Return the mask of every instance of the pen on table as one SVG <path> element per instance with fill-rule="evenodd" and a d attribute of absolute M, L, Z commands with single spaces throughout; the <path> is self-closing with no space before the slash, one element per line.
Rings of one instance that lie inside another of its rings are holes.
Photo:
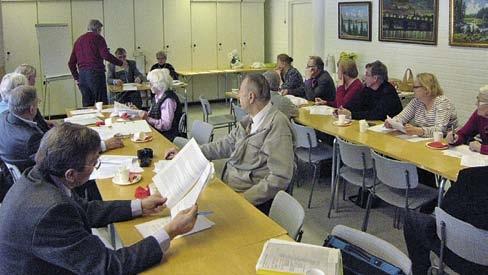
<path fill-rule="evenodd" d="M 213 211 L 199 211 L 197 214 L 197 215 L 206 216 L 213 214 Z"/>

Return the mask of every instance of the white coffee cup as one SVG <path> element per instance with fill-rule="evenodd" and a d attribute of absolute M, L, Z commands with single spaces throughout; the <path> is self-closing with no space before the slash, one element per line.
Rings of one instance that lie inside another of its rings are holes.
<path fill-rule="evenodd" d="M 96 102 L 95 104 L 95 108 L 96 108 L 98 112 L 101 112 L 103 107 L 103 102 Z"/>
<path fill-rule="evenodd" d="M 369 126 L 366 120 L 360 120 L 359 123 L 359 129 L 360 133 L 365 133 L 369 127 Z"/>
<path fill-rule="evenodd" d="M 120 166 L 117 170 L 116 176 L 117 182 L 121 183 L 125 183 L 129 181 L 129 169 L 125 166 Z"/>
<path fill-rule="evenodd" d="M 437 131 L 433 133 L 433 136 L 434 142 L 441 142 L 443 138 L 443 132 L 439 132 Z"/>
<path fill-rule="evenodd" d="M 305 275 L 325 275 L 325 274 L 322 270 L 315 268 L 310 268 L 312 269 L 308 269 L 305 271 Z"/>
<path fill-rule="evenodd" d="M 339 114 L 338 117 L 338 123 L 341 124 L 345 124 L 346 122 L 346 115 L 342 114 Z"/>
<path fill-rule="evenodd" d="M 145 138 L 145 133 L 143 132 L 137 132 L 133 134 L 133 139 L 136 140 L 144 140 Z"/>

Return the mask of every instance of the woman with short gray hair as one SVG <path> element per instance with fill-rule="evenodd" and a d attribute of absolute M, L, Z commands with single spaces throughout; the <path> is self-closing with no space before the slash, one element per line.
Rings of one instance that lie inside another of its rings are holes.
<path fill-rule="evenodd" d="M 176 93 L 172 90 L 173 80 L 168 69 L 157 69 L 150 71 L 147 77 L 150 83 L 152 93 L 155 94 L 154 102 L 148 112 L 142 111 L 140 116 L 144 119 L 146 119 L 149 124 L 155 128 L 167 138 L 171 141 L 179 134 L 178 129 L 179 121 L 182 115 L 182 108 L 181 103 Z"/>
<path fill-rule="evenodd" d="M 163 51 L 158 51 L 156 54 L 156 58 L 158 62 L 151 67 L 150 71 L 154 70 L 155 69 L 164 69 L 162 68 L 168 69 L 173 80 L 178 80 L 179 78 L 177 73 L 172 65 L 166 62 L 167 60 L 167 53 Z"/>
<path fill-rule="evenodd" d="M 4 112 L 4 111 L 8 110 L 8 102 L 10 95 L 11 91 L 15 88 L 22 85 L 26 85 L 28 81 L 26 77 L 19 73 L 14 73 L 16 72 L 12 73 L 9 73 L 4 76 L 0 84 L 0 93 L 1 97 L 0 108 L 0 113 Z"/>

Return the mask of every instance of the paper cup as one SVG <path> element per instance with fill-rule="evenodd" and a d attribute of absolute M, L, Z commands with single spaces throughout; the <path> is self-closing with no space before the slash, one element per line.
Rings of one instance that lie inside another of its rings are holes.
<path fill-rule="evenodd" d="M 95 105 L 95 109 L 96 107 L 97 111 L 101 112 L 103 107 L 103 102 L 96 102 Z"/>
<path fill-rule="evenodd" d="M 145 138 L 145 133 L 143 132 L 137 132 L 133 134 L 133 139 L 137 141 L 138 140 L 144 140 Z"/>
<path fill-rule="evenodd" d="M 443 133 L 441 132 L 434 132 L 433 135 L 434 142 L 441 142 L 443 138 Z"/>

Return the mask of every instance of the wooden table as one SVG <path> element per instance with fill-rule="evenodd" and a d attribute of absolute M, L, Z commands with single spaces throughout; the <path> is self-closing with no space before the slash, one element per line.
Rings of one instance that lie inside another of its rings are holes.
<path fill-rule="evenodd" d="M 368 130 L 366 133 L 359 133 L 359 121 L 353 121 L 352 125 L 347 127 L 339 127 L 332 124 L 335 120 L 333 116 L 315 115 L 310 115 L 309 111 L 303 108 L 299 108 L 299 115 L 295 120 L 300 123 L 330 135 L 342 138 L 351 142 L 365 145 L 378 152 L 385 155 L 402 161 L 406 161 L 412 163 L 418 167 L 440 176 L 438 202 L 440 205 L 445 184 L 447 180 L 456 181 L 459 171 L 463 168 L 460 164 L 460 159 L 444 155 L 442 151 L 428 149 L 425 145 L 426 141 L 415 142 L 411 142 L 395 137 L 399 133 L 379 133 Z"/>
<path fill-rule="evenodd" d="M 241 196 L 218 179 L 214 178 L 201 195 L 198 204 L 201 211 L 214 211 L 209 217 L 215 224 L 211 229 L 178 239 L 173 240 L 169 251 L 163 263 L 145 272 L 145 274 L 255 274 L 255 265 L 260 254 L 262 246 L 266 240 L 278 237 L 288 239 L 285 229 L 280 226 L 263 214 Z M 112 183 L 111 179 L 97 180 L 97 185 L 104 200 L 127 199 L 133 199 L 135 190 L 139 186 L 147 186 L 154 175 L 152 166 L 144 169 L 142 181 L 138 184 L 127 186 L 119 186 Z M 155 156 L 153 163 L 161 159 L 166 148 L 175 146 L 158 133 L 153 131 L 153 141 L 146 143 L 133 143 L 128 139 L 124 140 L 125 147 L 110 151 L 106 154 L 125 155 L 135 155 L 137 150 L 146 147 L 152 148 Z M 115 224 L 115 228 L 124 246 L 130 245 L 142 239 L 134 225 L 170 214 L 166 209 L 160 214 Z"/>
<path fill-rule="evenodd" d="M 218 69 L 200 70 L 190 71 L 192 70 L 184 71 L 177 71 L 178 74 L 186 78 L 188 77 L 204 75 L 219 74 L 224 74 L 239 73 L 237 74 L 246 73 L 250 73 L 254 72 L 258 73 L 263 72 L 274 69 L 272 68 L 256 68 L 244 67 L 246 68 L 232 69 Z"/>

